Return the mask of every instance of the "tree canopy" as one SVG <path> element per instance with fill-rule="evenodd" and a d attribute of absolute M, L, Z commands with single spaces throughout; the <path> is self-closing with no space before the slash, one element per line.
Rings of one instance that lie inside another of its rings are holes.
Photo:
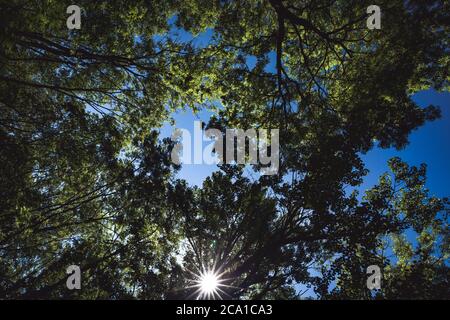
<path fill-rule="evenodd" d="M 396 157 L 388 162 L 391 171 L 380 177 L 378 184 L 361 195 L 356 191 L 368 171 L 360 157 L 375 146 L 405 148 L 410 132 L 440 117 L 439 106 L 418 107 L 411 95 L 423 89 L 450 90 L 449 36 L 450 6 L 449 1 L 376 1 L 382 11 L 381 30 L 369 30 L 366 25 L 368 1 L 312 0 L 195 0 L 77 1 L 82 10 L 82 29 L 67 30 L 66 23 L 68 1 L 40 0 L 0 1 L 0 297 L 9 299 L 54 298 L 98 299 L 185 299 L 196 297 L 191 278 L 205 266 L 217 270 L 223 279 L 222 299 L 299 299 L 298 285 L 310 287 L 319 299 L 449 298 L 449 200 L 435 197 L 426 189 L 426 164 L 415 168 Z M 158 136 L 159 129 L 174 111 L 185 109 L 214 111 L 209 128 L 280 128 L 280 169 L 277 175 L 249 177 L 241 165 L 223 165 L 197 188 L 175 177 L 180 166 L 172 163 L 170 155 L 175 142 Z M 83 273 L 82 291 L 66 289 L 66 267 L 73 264 L 79 265 Z M 368 290 L 366 267 L 376 264 L 383 269 L 382 289 Z M 406 235 L 409 231 L 418 236 L 415 244 Z"/>

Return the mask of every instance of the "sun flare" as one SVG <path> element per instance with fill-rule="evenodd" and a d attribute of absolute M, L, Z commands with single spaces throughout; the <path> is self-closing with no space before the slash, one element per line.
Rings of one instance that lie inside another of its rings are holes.
<path fill-rule="evenodd" d="M 213 272 L 209 271 L 202 275 L 201 274 L 200 283 L 200 290 L 205 294 L 211 294 L 218 290 L 217 289 L 219 284 L 219 279 Z"/>
<path fill-rule="evenodd" d="M 196 295 L 196 299 L 222 299 L 222 296 L 226 293 L 220 287 L 231 287 L 224 284 L 225 280 L 222 276 L 217 270 L 211 269 L 202 269 L 204 270 L 198 273 L 190 272 L 196 277 L 190 281 L 193 284 L 189 287 L 197 289 L 194 294 Z"/>

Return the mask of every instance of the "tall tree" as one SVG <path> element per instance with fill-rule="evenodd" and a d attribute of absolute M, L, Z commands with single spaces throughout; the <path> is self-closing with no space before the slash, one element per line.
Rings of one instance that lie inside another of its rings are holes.
<path fill-rule="evenodd" d="M 8 298 L 190 298 L 196 296 L 195 278 L 210 267 L 222 275 L 220 295 L 224 298 L 298 298 L 296 284 L 311 286 L 320 298 L 448 298 L 448 201 L 430 196 L 425 188 L 425 167 L 411 168 L 399 159 L 390 161 L 392 173 L 384 175 L 362 200 L 347 189 L 358 187 L 367 171 L 359 155 L 375 146 L 403 148 L 411 131 L 441 115 L 437 107 L 419 108 L 410 96 L 422 89 L 449 90 L 449 62 L 448 49 L 450 10 L 448 1 L 378 1 L 382 12 L 382 30 L 369 30 L 366 25 L 368 1 L 295 0 L 183 1 L 78 1 L 82 11 L 82 29 L 68 30 L 66 25 L 68 1 L 0 1 L 0 296 Z M 173 177 L 178 167 L 169 160 L 173 142 L 159 140 L 156 131 L 173 111 L 186 108 L 218 110 L 209 127 L 280 128 L 281 167 L 277 175 L 252 178 L 238 166 L 223 166 L 197 189 Z M 374 292 L 367 290 L 365 268 L 375 263 L 384 269 L 382 290 Z M 79 264 L 83 273 L 83 290 L 68 291 L 65 286 L 67 265 Z M 417 244 L 408 242 L 404 234 L 412 230 L 418 235 Z M 388 258 L 384 251 L 392 251 L 396 258 Z"/>

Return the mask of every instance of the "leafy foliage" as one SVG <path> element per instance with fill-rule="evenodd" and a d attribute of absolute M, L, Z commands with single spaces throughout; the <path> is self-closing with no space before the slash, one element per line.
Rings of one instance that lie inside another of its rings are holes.
<path fill-rule="evenodd" d="M 203 266 L 219 269 L 224 280 L 223 298 L 299 298 L 298 284 L 313 288 L 319 298 L 331 299 L 414 298 L 450 298 L 448 200 L 430 196 L 425 186 L 426 166 L 411 167 L 397 158 L 390 161 L 391 173 L 387 173 L 361 199 L 356 191 L 367 171 L 359 155 L 375 146 L 405 148 L 411 131 L 441 115 L 438 107 L 419 108 L 410 97 L 422 89 L 449 90 L 449 66 L 448 48 L 450 8 L 448 1 L 378 1 L 383 13 L 381 30 L 366 29 L 368 1 L 313 1 L 249 0 L 227 1 L 78 1 L 83 13 L 81 30 L 66 30 L 66 1 L 0 1 L 0 298 L 161 299 L 190 298 L 196 295 L 189 280 Z M 157 130 L 172 112 L 184 108 L 215 110 L 209 127 L 280 128 L 281 165 L 279 175 L 254 178 L 239 166 L 224 165 L 197 189 L 174 177 L 178 167 L 169 160 L 173 142 L 159 139 Z M 371 292 L 366 288 L 366 267 L 375 264 L 383 268 L 382 290 Z M 68 291 L 65 286 L 67 265 L 81 265 L 83 290 Z M 199 40 L 211 35 L 206 44 L 199 44 Z M 411 242 L 410 234 L 417 234 L 417 241 Z"/>

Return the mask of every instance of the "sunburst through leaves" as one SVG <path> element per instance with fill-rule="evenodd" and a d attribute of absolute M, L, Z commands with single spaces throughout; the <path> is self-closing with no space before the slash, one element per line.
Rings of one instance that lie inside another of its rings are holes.
<path fill-rule="evenodd" d="M 205 268 L 203 265 L 201 270 L 197 273 L 190 271 L 190 273 L 195 277 L 189 281 L 193 284 L 187 288 L 196 288 L 193 294 L 197 300 L 223 299 L 223 297 L 228 294 L 222 289 L 225 287 L 232 287 L 225 284 L 226 279 L 222 278 L 224 273 L 219 273 L 219 270 L 212 268 Z"/>

